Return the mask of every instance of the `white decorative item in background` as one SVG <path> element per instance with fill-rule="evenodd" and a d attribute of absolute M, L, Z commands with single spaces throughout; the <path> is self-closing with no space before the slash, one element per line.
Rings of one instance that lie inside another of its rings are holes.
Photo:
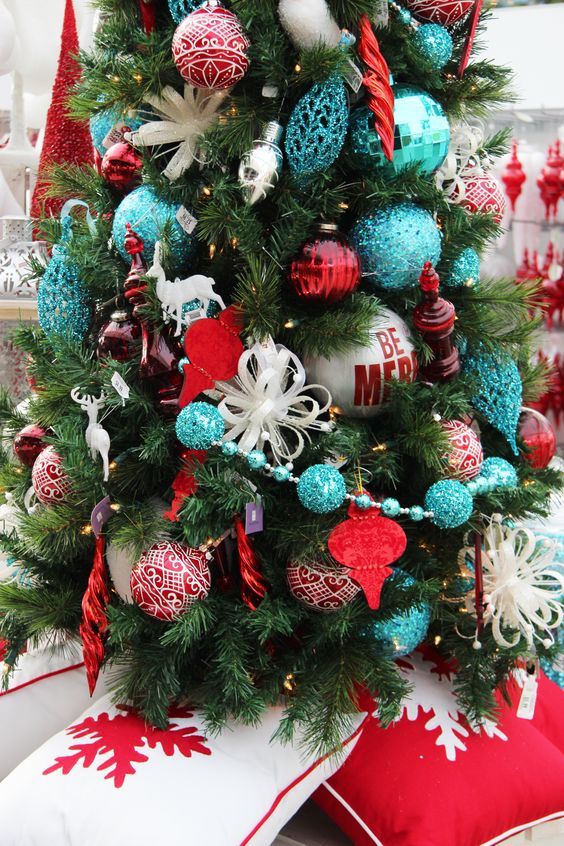
<path fill-rule="evenodd" d="M 31 273 L 29 262 L 32 256 L 45 263 L 48 257 L 47 248 L 45 242 L 32 240 L 32 220 L 26 216 L 0 217 L 0 297 L 9 298 L 20 298 L 35 299 L 37 295 L 36 281 L 29 278 Z"/>
<path fill-rule="evenodd" d="M 334 19 L 331 14 L 326 0 L 280 0 L 278 7 L 278 13 L 282 24 L 295 46 L 301 49 L 310 49 L 321 42 L 330 46 L 337 46 L 341 40 L 342 32 L 341 28 Z"/>
<path fill-rule="evenodd" d="M 283 127 L 276 121 L 270 121 L 265 126 L 260 138 L 255 141 L 253 147 L 242 156 L 239 169 L 239 179 L 246 201 L 251 205 L 261 201 L 272 191 L 278 181 L 283 162 L 283 155 L 279 145 L 283 134 Z"/>
<path fill-rule="evenodd" d="M 213 124 L 217 119 L 217 111 L 227 95 L 226 91 L 211 92 L 207 89 L 197 89 L 188 84 L 184 85 L 184 96 L 170 86 L 164 88 L 160 96 L 148 95 L 145 99 L 159 119 L 150 120 L 134 132 L 126 133 L 126 138 L 134 147 L 153 147 L 163 145 L 173 145 L 177 149 L 162 173 L 171 181 L 175 181 L 190 167 L 196 158 L 199 139 Z"/>
<path fill-rule="evenodd" d="M 71 397 L 88 415 L 88 425 L 85 434 L 86 443 L 90 449 L 92 458 L 96 459 L 96 453 L 99 453 L 103 461 L 104 477 L 104 481 L 108 481 L 109 477 L 109 461 L 110 437 L 108 433 L 98 421 L 98 414 L 105 404 L 106 397 L 103 391 L 98 399 L 92 395 L 80 395 L 80 388 L 76 387 L 71 392 Z"/>
<path fill-rule="evenodd" d="M 306 385 L 306 372 L 299 358 L 284 346 L 275 344 L 270 337 L 266 343 L 256 343 L 240 357 L 237 376 L 228 382 L 216 382 L 216 387 L 224 396 L 218 407 L 226 425 L 225 441 L 237 441 L 240 449 L 246 452 L 268 446 L 276 463 L 290 462 L 300 455 L 309 437 L 308 429 L 327 432 L 330 428 L 330 423 L 318 421 L 318 417 L 329 409 L 331 402 L 329 391 L 321 385 Z M 320 403 L 304 392 L 312 389 L 321 397 Z"/>
<path fill-rule="evenodd" d="M 10 73 L 15 67 L 18 55 L 18 42 L 15 23 L 12 15 L 1 0 L 0 1 L 0 75 Z"/>

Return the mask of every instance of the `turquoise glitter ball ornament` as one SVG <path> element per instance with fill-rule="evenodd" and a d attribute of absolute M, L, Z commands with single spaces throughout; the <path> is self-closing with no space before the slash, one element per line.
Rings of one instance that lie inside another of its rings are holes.
<path fill-rule="evenodd" d="M 340 76 L 334 75 L 322 83 L 318 83 L 298 101 L 291 115 L 286 129 L 285 146 L 286 155 L 291 172 L 297 178 L 298 183 L 307 184 L 310 178 L 330 167 L 339 155 L 346 139 L 349 114 L 348 99 L 343 80 Z"/>
<path fill-rule="evenodd" d="M 418 164 L 420 173 L 429 175 L 441 167 L 448 153 L 450 141 L 450 128 L 448 120 L 440 104 L 424 91 L 410 85 L 396 85 L 393 89 L 395 98 L 394 111 L 395 126 L 394 137 L 394 153 L 392 163 L 384 155 L 380 138 L 374 127 L 374 114 L 364 105 L 352 112 L 350 122 L 350 144 L 351 156 L 356 167 L 364 173 L 380 173 L 392 177 L 405 168 Z"/>
<path fill-rule="evenodd" d="M 441 235 L 431 214 L 413 203 L 404 202 L 367 214 L 356 223 L 350 235 L 351 239 L 361 258 L 363 276 L 372 286 L 392 290 L 397 290 L 417 285 L 424 265 L 428 260 L 435 266 L 439 261 L 441 253 Z"/>
<path fill-rule="evenodd" d="M 69 337 L 78 341 L 83 340 L 90 326 L 92 311 L 90 299 L 85 287 L 78 277 L 78 270 L 67 254 L 67 246 L 72 236 L 72 220 L 69 216 L 63 220 L 63 232 L 61 240 L 53 249 L 52 257 L 39 285 L 37 300 L 38 317 L 41 328 L 47 336 L 57 335 Z"/>
<path fill-rule="evenodd" d="M 431 609 L 428 603 L 423 602 L 406 611 L 400 612 L 385 621 L 375 621 L 371 626 L 369 632 L 382 648 L 385 655 L 396 658 L 407 655 L 414 650 L 425 640 L 431 620 Z M 390 582 L 394 582 L 405 588 L 410 588 L 416 584 L 416 580 L 408 574 L 398 569 L 390 578 Z"/>
<path fill-rule="evenodd" d="M 225 430 L 224 420 L 216 407 L 206 402 L 193 402 L 181 410 L 176 421 L 176 434 L 181 443 L 189 449 L 202 450 L 208 450 L 223 437 Z"/>
<path fill-rule="evenodd" d="M 238 454 L 238 447 L 235 441 L 227 441 L 222 444 L 221 449 L 222 453 L 227 457 L 232 457 Z"/>
<path fill-rule="evenodd" d="M 187 16 L 198 8 L 203 4 L 203 0 L 168 0 L 169 11 L 173 20 L 178 24 L 182 22 Z"/>
<path fill-rule="evenodd" d="M 104 142 L 113 128 L 121 122 L 125 125 L 133 132 L 137 129 L 145 122 L 138 117 L 128 114 L 124 115 L 119 109 L 112 108 L 93 115 L 90 120 L 90 132 L 92 139 L 93 145 L 99 154 L 103 156 L 111 144 L 104 144 Z"/>
<path fill-rule="evenodd" d="M 446 29 L 438 24 L 434 23 L 429 23 L 419 26 L 413 38 L 413 44 L 421 57 L 429 66 L 435 70 L 441 70 L 450 61 L 453 51 L 453 43 L 452 38 Z"/>
<path fill-rule="evenodd" d="M 466 248 L 459 253 L 452 263 L 450 271 L 445 280 L 445 284 L 454 287 L 460 287 L 464 286 L 473 287 L 479 283 L 480 271 L 480 258 L 477 252 L 472 248 Z"/>
<path fill-rule="evenodd" d="M 427 511 L 433 512 L 432 522 L 440 528 L 445 529 L 451 529 L 459 527 L 468 521 L 473 511 L 473 498 L 465 486 L 456 480 L 443 480 L 436 483 L 429 488 L 426 495 L 424 504 Z"/>
<path fill-rule="evenodd" d="M 475 393 L 471 401 L 474 408 L 495 428 L 506 438 L 515 455 L 519 454 L 516 442 L 516 436 L 522 401 L 522 381 L 517 366 L 506 352 L 488 352 L 480 345 L 464 357 L 464 372 L 475 384 Z"/>
<path fill-rule="evenodd" d="M 308 467 L 301 476 L 297 486 L 297 493 L 301 502 L 307 509 L 320 514 L 328 513 L 338 508 L 344 502 L 346 494 L 346 487 L 342 475 L 333 467 L 323 464 L 319 464 Z"/>
<path fill-rule="evenodd" d="M 150 186 L 142 185 L 131 192 L 122 200 L 115 213 L 112 231 L 114 243 L 122 258 L 129 264 L 132 261 L 125 248 L 126 223 L 130 224 L 134 231 L 144 243 L 144 257 L 147 262 L 152 261 L 155 244 L 167 227 L 175 270 L 180 270 L 187 267 L 195 256 L 197 245 L 196 236 L 185 231 L 177 220 L 177 214 L 183 207 L 179 204 L 172 203 L 160 198 Z"/>
<path fill-rule="evenodd" d="M 291 473 L 289 469 L 283 466 L 275 466 L 272 471 L 272 476 L 275 481 L 279 483 L 284 483 L 290 480 Z"/>
<path fill-rule="evenodd" d="M 493 457 L 485 460 L 482 465 L 480 475 L 491 481 L 495 482 L 497 487 L 505 488 L 516 487 L 518 483 L 518 476 L 515 467 L 504 459 L 497 457 Z"/>

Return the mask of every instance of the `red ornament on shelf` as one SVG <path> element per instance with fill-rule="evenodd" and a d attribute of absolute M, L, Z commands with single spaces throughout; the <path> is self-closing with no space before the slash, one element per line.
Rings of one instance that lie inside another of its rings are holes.
<path fill-rule="evenodd" d="M 502 188 L 493 174 L 489 173 L 463 176 L 464 195 L 459 204 L 472 213 L 492 214 L 496 223 L 501 223 L 505 212 L 506 203 Z M 458 190 L 453 193 L 453 199 L 457 198 Z"/>
<path fill-rule="evenodd" d="M 43 440 L 46 434 L 46 430 L 36 424 L 31 424 L 24 427 L 16 436 L 14 440 L 14 451 L 19 461 L 23 464 L 29 467 L 33 467 L 35 461 L 39 455 L 47 446 Z"/>
<path fill-rule="evenodd" d="M 448 452 L 445 456 L 448 466 L 447 476 L 452 476 L 464 481 L 469 481 L 479 474 L 483 461 L 483 449 L 478 436 L 470 427 L 460 420 L 440 421 L 447 435 L 450 447 Z"/>
<path fill-rule="evenodd" d="M 456 318 L 455 308 L 452 303 L 439 296 L 439 286 L 440 280 L 431 263 L 427 262 L 424 267 L 419 282 L 423 295 L 423 301 L 415 308 L 413 321 L 415 326 L 431 349 L 434 355 L 431 361 L 420 367 L 420 373 L 424 379 L 431 382 L 448 381 L 456 377 L 460 371 L 460 362 L 458 350 L 454 345 L 452 337 Z"/>
<path fill-rule="evenodd" d="M 350 570 L 350 576 L 361 586 L 369 606 L 373 611 L 379 607 L 381 590 L 385 580 L 393 571 L 389 565 L 401 557 L 407 546 L 407 538 L 401 526 L 393 520 L 383 516 L 377 508 L 359 509 L 353 501 L 348 510 L 348 518 L 332 531 L 328 540 L 328 549 L 335 560 Z"/>
<path fill-rule="evenodd" d="M 129 192 L 141 182 L 142 160 L 136 150 L 124 140 L 112 145 L 104 154 L 101 164 L 101 174 L 107 183 L 117 191 L 124 194 Z"/>
<path fill-rule="evenodd" d="M 556 217 L 558 205 L 561 194 L 561 176 L 564 164 L 560 149 L 560 142 L 557 140 L 554 146 L 549 147 L 546 163 L 537 180 L 537 184 L 539 188 L 542 200 L 545 206 L 546 216 L 546 222 L 550 221 L 551 217 Z"/>
<path fill-rule="evenodd" d="M 510 201 L 511 208 L 514 213 L 516 202 L 522 192 L 523 185 L 527 178 L 524 172 L 517 153 L 518 148 L 517 141 L 513 140 L 511 156 L 505 168 L 501 178 L 504 184 L 506 193 Z"/>
<path fill-rule="evenodd" d="M 404 5 L 418 18 L 425 21 L 432 22 L 445 26 L 453 25 L 463 18 L 470 11 L 474 5 L 475 0 L 405 0 Z"/>
<path fill-rule="evenodd" d="M 336 565 L 332 566 L 319 562 L 308 562 L 298 563 L 294 562 L 289 564 L 287 568 L 287 579 L 290 591 L 294 597 L 310 608 L 322 611 L 329 611 L 336 610 L 350 603 L 361 591 L 360 585 L 351 578 L 350 570 L 346 567 Z"/>
<path fill-rule="evenodd" d="M 247 51 L 250 43 L 242 26 L 236 15 L 222 7 L 218 0 L 209 0 L 186 17 L 176 29 L 172 44 L 173 59 L 180 74 L 187 82 L 197 88 L 219 90 L 231 88 L 245 76 L 249 66 Z"/>
<path fill-rule="evenodd" d="M 160 620 L 171 621 L 186 613 L 196 601 L 204 599 L 209 592 L 211 584 L 211 576 L 206 555 L 200 550 L 182 546 L 172 541 L 162 541 L 154 544 L 146 551 L 132 571 L 130 585 L 134 601 L 145 613 Z"/>
<path fill-rule="evenodd" d="M 523 453 L 524 458 L 534 469 L 543 469 L 547 467 L 556 453 L 556 436 L 553 428 L 545 416 L 538 411 L 528 408 L 523 408 L 519 423 L 519 435 L 528 450 Z"/>
<path fill-rule="evenodd" d="M 49 446 L 40 452 L 33 466 L 32 473 L 32 485 L 38 499 L 45 504 L 63 504 L 72 490 L 71 482 L 62 466 L 62 459 L 53 446 Z"/>
<path fill-rule="evenodd" d="M 100 360 L 110 357 L 119 362 L 130 361 L 140 349 L 141 329 L 138 322 L 134 320 L 126 309 L 116 309 L 110 316 L 109 320 L 102 327 L 99 332 L 97 342 L 97 355 Z"/>
<path fill-rule="evenodd" d="M 301 299 L 314 302 L 336 303 L 354 291 L 360 283 L 361 273 L 359 256 L 346 237 L 340 232 L 335 224 L 322 223 L 317 226 L 316 233 L 303 244 L 298 255 L 291 261 L 289 278 L 293 288 Z"/>

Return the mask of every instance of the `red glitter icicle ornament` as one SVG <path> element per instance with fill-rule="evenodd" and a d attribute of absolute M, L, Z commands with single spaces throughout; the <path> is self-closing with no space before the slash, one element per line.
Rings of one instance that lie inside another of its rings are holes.
<path fill-rule="evenodd" d="M 523 185 L 527 178 L 517 154 L 518 144 L 514 139 L 512 146 L 511 157 L 504 170 L 501 179 L 505 187 L 506 194 L 510 201 L 512 211 L 515 212 L 516 202 L 522 192 Z"/>
<path fill-rule="evenodd" d="M 80 633 L 83 645 L 83 655 L 90 695 L 93 694 L 105 653 L 104 641 L 108 624 L 106 610 L 110 598 L 109 593 L 107 572 L 104 558 L 105 540 L 103 535 L 99 535 L 96 539 L 95 551 L 93 564 L 88 583 L 82 602 L 82 620 L 80 626 Z"/>
<path fill-rule="evenodd" d="M 243 601 L 252 611 L 256 611 L 267 592 L 267 585 L 260 571 L 260 561 L 245 531 L 244 523 L 240 516 L 236 514 L 234 521 L 240 565 L 242 584 L 241 592 Z"/>
<path fill-rule="evenodd" d="M 362 15 L 359 24 L 360 37 L 358 45 L 358 53 L 361 59 L 368 69 L 363 79 L 363 83 L 367 91 L 366 103 L 375 116 L 375 128 L 381 140 L 383 152 L 389 161 L 393 160 L 395 123 L 394 114 L 394 96 L 390 81 L 390 73 L 387 63 L 380 51 L 378 42 L 374 34 L 370 20 L 367 15 Z"/>
<path fill-rule="evenodd" d="M 46 177 L 48 168 L 53 164 L 93 164 L 94 160 L 92 143 L 88 122 L 71 120 L 68 110 L 68 98 L 80 79 L 82 71 L 75 58 L 79 50 L 79 45 L 75 15 L 72 0 L 66 0 L 58 68 L 54 84 L 52 97 L 47 116 L 44 140 L 39 165 L 37 182 L 34 190 L 31 208 L 31 218 L 38 219 L 41 215 L 42 206 L 47 215 L 58 216 L 63 205 L 69 197 L 46 197 L 49 182 Z"/>

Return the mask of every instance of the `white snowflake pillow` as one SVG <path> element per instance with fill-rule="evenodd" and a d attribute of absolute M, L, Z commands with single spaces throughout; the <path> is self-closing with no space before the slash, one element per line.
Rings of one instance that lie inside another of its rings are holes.
<path fill-rule="evenodd" d="M 23 763 L 0 785 L 0 806 L 11 810 L 2 821 L 1 846 L 36 846 L 40 843 L 61 846 L 125 846 L 154 846 L 158 843 L 174 846 L 270 846 L 279 831 L 317 787 L 341 765 L 343 757 L 306 759 L 299 749 L 270 741 L 283 711 L 271 708 L 260 726 L 250 727 L 234 724 L 218 737 L 207 737 L 201 716 L 193 709 L 179 708 L 171 711 L 168 730 L 153 729 L 127 707 L 112 705 L 109 697 L 104 697 L 67 729 L 49 740 Z M 353 749 L 365 717 L 359 714 L 357 731 L 343 742 L 344 757 Z M 28 797 L 33 795 L 33 814 L 27 813 Z"/>

